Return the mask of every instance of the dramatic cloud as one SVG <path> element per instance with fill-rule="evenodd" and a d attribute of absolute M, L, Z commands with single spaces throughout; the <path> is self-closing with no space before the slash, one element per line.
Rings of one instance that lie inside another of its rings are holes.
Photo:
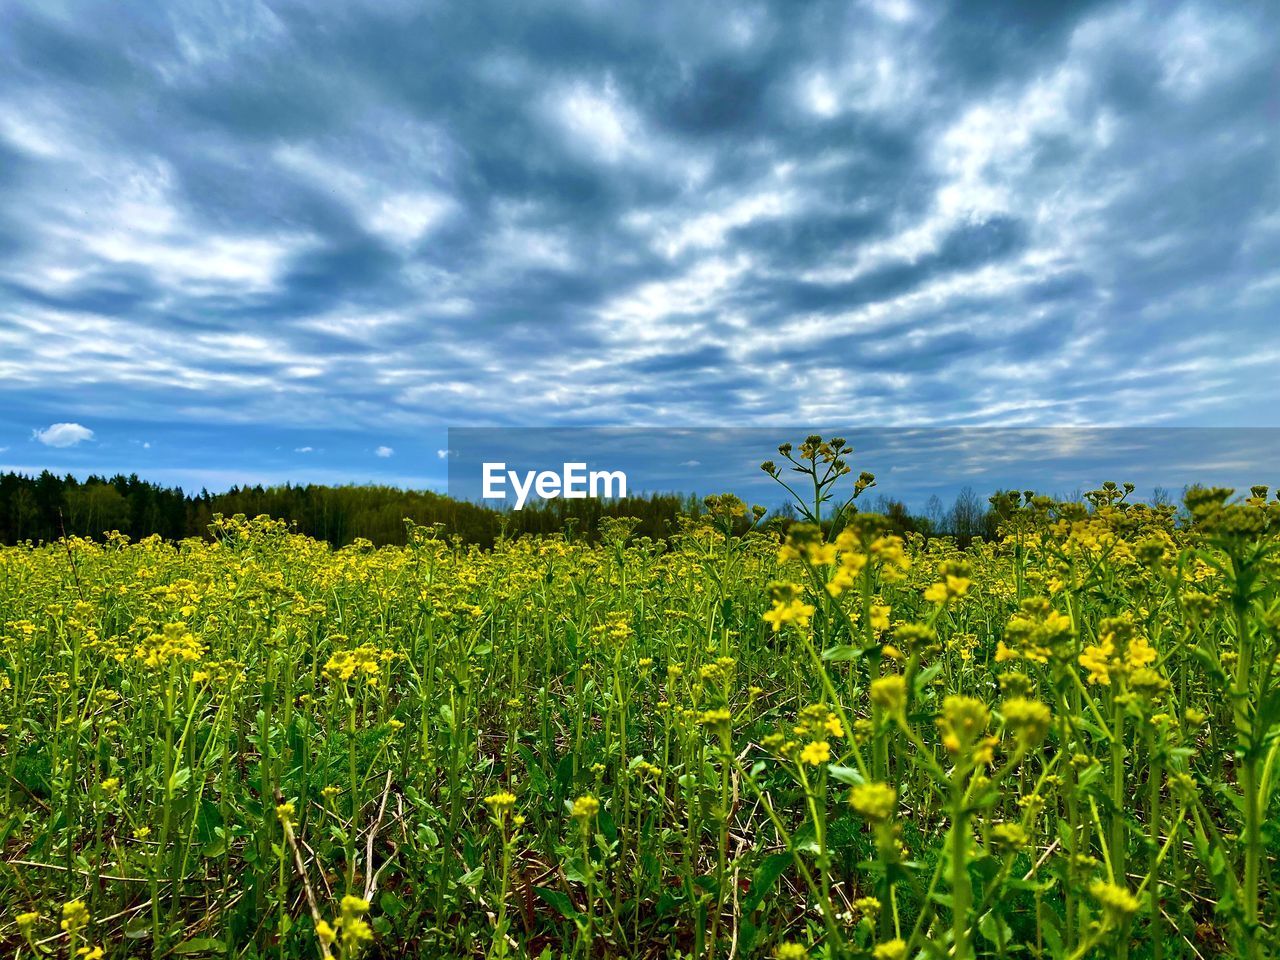
<path fill-rule="evenodd" d="M 140 432 L 166 440 L 153 456 L 173 469 L 288 477 L 309 445 L 334 465 L 360 462 L 361 433 L 387 437 L 412 483 L 437 476 L 447 424 L 869 425 L 1272 424 L 1280 399 L 1273 326 L 1280 309 L 1280 29 L 1268 2 L 929 3 L 894 0 L 617 5 L 571 0 L 536 5 L 258 2 L 124 3 L 105 19 L 93 4 L 17 2 L 6 10 L 0 57 L 0 443 L 21 440 L 31 424 L 73 415 L 96 424 L 99 456 Z M 79 450 L 50 465 L 106 469 Z"/>
<path fill-rule="evenodd" d="M 76 423 L 55 423 L 42 430 L 34 430 L 31 438 L 49 447 L 61 448 L 71 447 L 94 438 L 94 431 Z"/>

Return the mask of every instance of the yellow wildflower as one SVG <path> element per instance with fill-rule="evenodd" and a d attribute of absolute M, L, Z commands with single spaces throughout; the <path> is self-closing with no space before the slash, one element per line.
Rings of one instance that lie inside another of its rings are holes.
<path fill-rule="evenodd" d="M 808 743 L 801 752 L 800 758 L 803 763 L 812 766 L 817 766 L 830 760 L 831 752 L 829 743 L 824 740 Z"/>
<path fill-rule="evenodd" d="M 904 940 L 898 938 L 878 944 L 873 951 L 873 960 L 904 960 L 906 953 L 906 944 Z"/>
<path fill-rule="evenodd" d="M 70 934 L 75 934 L 90 922 L 90 916 L 88 910 L 83 901 L 77 899 L 64 904 L 62 911 L 63 918 L 60 923 L 61 929 Z"/>
<path fill-rule="evenodd" d="M 1100 880 L 1096 880 L 1089 885 L 1089 892 L 1102 905 L 1106 918 L 1113 923 L 1120 923 L 1137 913 L 1140 907 L 1140 901 L 1126 887 Z"/>
<path fill-rule="evenodd" d="M 878 678 L 872 682 L 870 689 L 870 697 L 873 703 L 895 716 L 904 712 L 907 700 L 907 685 L 904 677 L 896 673 Z"/>
<path fill-rule="evenodd" d="M 897 799 L 896 790 L 888 784 L 880 782 L 871 782 L 854 786 L 850 793 L 849 802 L 854 811 L 871 822 L 879 822 L 889 819 L 896 809 Z"/>

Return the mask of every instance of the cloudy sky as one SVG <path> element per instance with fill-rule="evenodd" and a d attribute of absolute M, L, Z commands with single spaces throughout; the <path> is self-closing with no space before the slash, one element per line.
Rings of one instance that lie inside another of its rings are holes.
<path fill-rule="evenodd" d="M 124 471 L 186 485 L 298 479 L 442 483 L 447 426 L 544 424 L 883 426 L 1280 425 L 1280 14 L 1272 3 L 770 2 L 697 3 L 267 2 L 64 3 L 0 1 L 0 468 Z"/>

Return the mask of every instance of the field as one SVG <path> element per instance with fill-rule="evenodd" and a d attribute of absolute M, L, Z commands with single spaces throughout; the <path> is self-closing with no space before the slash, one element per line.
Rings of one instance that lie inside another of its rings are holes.
<path fill-rule="evenodd" d="M 1 941 L 5 956 L 448 957 L 1029 957 L 1276 957 L 1274 861 L 1280 842 L 1274 804 L 1280 697 L 1275 669 L 1280 628 L 1280 505 L 1262 487 L 1232 501 L 1227 490 L 1191 490 L 1184 511 L 1132 503 L 1111 484 L 1078 503 L 1005 495 L 998 542 L 900 537 L 851 500 L 871 479 L 853 480 L 841 444 L 809 441 L 769 471 L 793 486 L 804 522 L 784 529 L 725 495 L 663 542 L 632 537 L 627 521 L 610 521 L 599 544 L 563 535 L 503 540 L 483 551 L 413 526 L 407 547 L 329 547 L 267 519 L 217 518 L 210 540 L 84 540 L 0 549 Z"/>

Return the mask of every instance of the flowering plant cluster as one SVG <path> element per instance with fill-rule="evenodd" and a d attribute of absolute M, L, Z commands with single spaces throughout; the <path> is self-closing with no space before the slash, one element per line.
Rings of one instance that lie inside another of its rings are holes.
<path fill-rule="evenodd" d="M 1132 491 L 1110 483 L 1072 503 L 1017 492 L 994 498 L 1001 534 L 995 542 L 925 539 L 857 506 L 875 478 L 853 472 L 848 443 L 813 436 L 764 469 L 802 497 L 791 524 L 721 494 L 661 542 L 635 537 L 633 523 L 611 521 L 597 545 L 567 533 L 502 540 L 486 551 L 413 527 L 406 547 L 332 549 L 268 519 L 216 518 L 210 540 L 83 540 L 0 549 L 0 891 L 0 946 L 19 957 L 231 956 L 262 957 L 579 956 L 910 958 L 1271 957 L 1280 953 L 1275 883 L 1280 730 L 1280 503 L 1267 491 L 1189 490 L 1184 511 L 1130 502 Z"/>

